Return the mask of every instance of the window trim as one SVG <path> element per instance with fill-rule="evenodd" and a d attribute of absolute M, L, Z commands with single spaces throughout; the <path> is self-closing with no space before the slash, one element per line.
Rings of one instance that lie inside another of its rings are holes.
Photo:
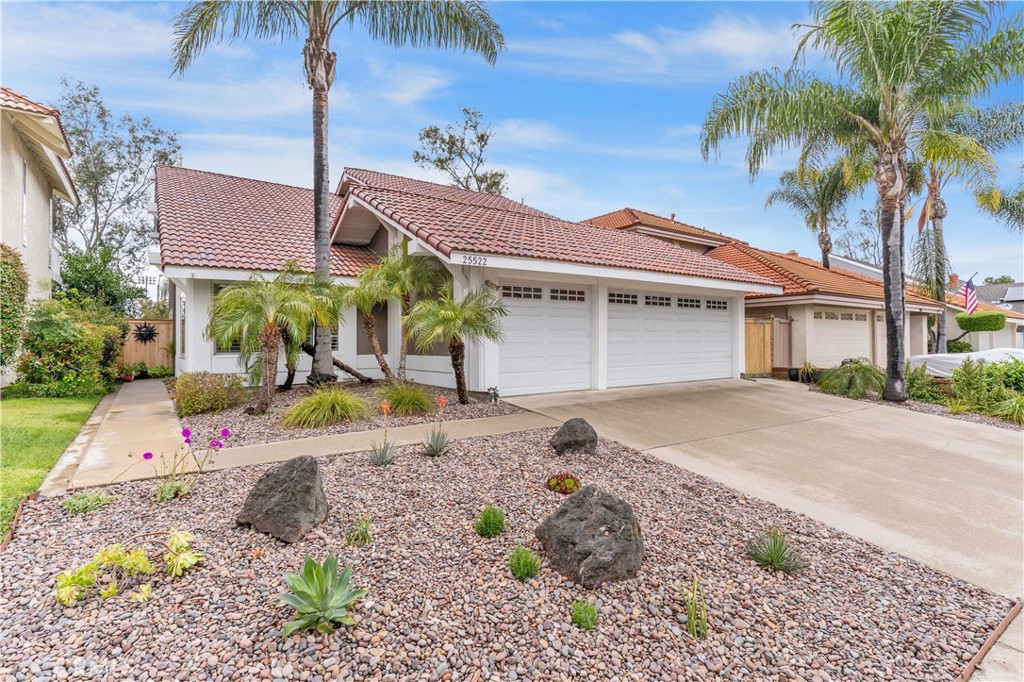
<path fill-rule="evenodd" d="M 544 287 L 527 284 L 514 284 L 510 283 L 501 285 L 500 290 L 501 298 L 512 300 L 524 300 L 529 301 L 533 300 L 544 301 Z"/>
<path fill-rule="evenodd" d="M 582 289 L 556 288 L 549 288 L 549 301 L 564 302 L 587 303 L 586 290 Z"/>
<path fill-rule="evenodd" d="M 703 305 L 702 299 L 689 297 L 677 297 L 677 307 L 686 310 L 697 310 L 702 309 Z"/>
<path fill-rule="evenodd" d="M 659 294 L 644 294 L 644 307 L 665 308 L 672 308 L 672 296 L 668 296 Z"/>
<path fill-rule="evenodd" d="M 729 303 L 728 299 L 709 299 L 705 299 L 705 310 L 725 311 L 729 311 Z"/>
<path fill-rule="evenodd" d="M 621 292 L 616 292 L 608 291 L 608 303 L 615 305 L 639 305 L 639 295 L 635 293 Z"/>

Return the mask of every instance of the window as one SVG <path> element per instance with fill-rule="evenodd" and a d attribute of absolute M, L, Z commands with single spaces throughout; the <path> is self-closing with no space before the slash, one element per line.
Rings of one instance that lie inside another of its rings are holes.
<path fill-rule="evenodd" d="M 515 285 L 503 285 L 501 288 L 503 298 L 537 300 L 542 300 L 543 297 L 542 288 L 538 287 Z"/>
<path fill-rule="evenodd" d="M 867 314 L 861 314 L 859 313 L 855 315 L 855 320 L 858 321 L 862 322 L 867 321 Z"/>
<path fill-rule="evenodd" d="M 844 321 L 853 321 L 854 319 L 853 313 L 841 313 L 840 315 L 840 319 Z"/>
<path fill-rule="evenodd" d="M 823 317 L 827 320 L 839 320 L 839 313 L 832 311 L 826 311 Z"/>
<path fill-rule="evenodd" d="M 638 297 L 636 294 L 616 293 L 610 292 L 608 296 L 608 302 L 613 304 L 636 305 L 638 304 Z"/>
<path fill-rule="evenodd" d="M 551 300 L 557 301 L 586 302 L 585 291 L 581 290 L 563 289 L 550 289 L 550 296 Z"/>
<path fill-rule="evenodd" d="M 645 295 L 645 306 L 662 307 L 671 307 L 672 303 L 672 299 L 668 296 L 650 295 Z"/>
<path fill-rule="evenodd" d="M 335 352 L 339 350 L 339 332 L 337 327 L 331 332 L 331 350 Z M 315 344 L 315 327 L 311 327 L 307 339 L 310 344 Z"/>
<path fill-rule="evenodd" d="M 879 314 L 877 314 L 875 320 L 876 318 L 876 322 L 883 322 L 883 316 Z"/>
<path fill-rule="evenodd" d="M 678 301 L 678 307 L 690 309 L 701 309 L 701 300 L 696 298 L 679 298 Z"/>
<path fill-rule="evenodd" d="M 823 313 L 820 311 L 815 311 L 813 315 L 814 319 L 823 319 Z"/>
<path fill-rule="evenodd" d="M 716 300 L 708 299 L 706 302 L 706 309 L 711 310 L 728 310 L 728 300 Z"/>

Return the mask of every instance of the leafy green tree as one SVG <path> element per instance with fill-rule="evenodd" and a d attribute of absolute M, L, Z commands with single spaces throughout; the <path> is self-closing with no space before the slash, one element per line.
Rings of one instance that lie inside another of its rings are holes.
<path fill-rule="evenodd" d="M 136 118 L 126 113 L 117 118 L 107 107 L 97 86 L 62 79 L 62 96 L 57 105 L 61 113 L 61 122 L 68 136 L 73 154 L 69 161 L 69 170 L 82 201 L 77 206 L 57 201 L 54 213 L 54 236 L 64 250 L 79 248 L 89 254 L 106 248 L 121 267 L 134 271 L 141 267 L 145 250 L 151 242 L 151 218 L 146 210 L 151 197 L 153 170 L 156 165 L 180 165 L 181 156 L 178 134 L 155 127 L 148 117 Z"/>
<path fill-rule="evenodd" d="M 983 284 L 987 285 L 998 284 L 1011 284 L 1015 283 L 1015 279 L 1009 275 L 995 276 L 997 277 L 987 276 L 983 279 Z"/>
<path fill-rule="evenodd" d="M 29 285 L 27 272 L 19 253 L 6 244 L 0 243 L 0 367 L 6 367 L 16 359 L 25 318 Z"/>
<path fill-rule="evenodd" d="M 507 173 L 499 170 L 485 170 L 486 158 L 485 154 L 493 133 L 490 125 L 484 125 L 480 111 L 467 107 L 462 110 L 463 118 L 461 122 L 447 124 L 443 131 L 436 125 L 423 128 L 418 135 L 421 149 L 413 152 L 412 158 L 421 168 L 434 168 L 447 175 L 454 186 L 473 191 L 501 195 L 505 194 Z"/>
<path fill-rule="evenodd" d="M 283 333 L 290 339 L 305 339 L 312 324 L 324 326 L 335 324 L 338 318 L 336 301 L 313 287 L 291 270 L 286 270 L 272 280 L 255 274 L 247 280 L 229 285 L 214 296 L 210 306 L 209 337 L 224 347 L 239 342 L 239 363 L 248 371 L 253 382 L 259 387 L 246 411 L 253 414 L 263 414 L 269 409 L 275 392 L 278 362 Z"/>
<path fill-rule="evenodd" d="M 713 102 L 702 127 L 701 149 L 705 159 L 717 152 L 722 141 L 741 134 L 749 137 L 746 159 L 751 175 L 757 175 L 773 152 L 793 146 L 812 148 L 832 147 L 854 158 L 871 157 L 881 210 L 882 265 L 884 286 L 887 354 L 885 400 L 907 400 L 903 335 L 905 321 L 904 206 L 910 187 L 909 153 L 922 136 L 921 117 L 987 93 L 994 85 L 1019 80 L 1024 67 L 1024 34 L 1019 16 L 997 24 L 993 19 L 993 6 L 988 3 L 944 1 L 881 3 L 834 0 L 811 3 L 812 24 L 804 27 L 797 57 L 809 48 L 820 49 L 837 70 L 842 81 L 832 83 L 801 69 L 755 71 L 732 82 Z"/>
<path fill-rule="evenodd" d="M 330 236 L 328 152 L 328 97 L 336 74 L 337 54 L 331 49 L 330 41 L 335 29 L 344 24 L 351 28 L 360 23 L 372 39 L 395 47 L 410 46 L 431 46 L 476 52 L 493 64 L 504 47 L 504 36 L 482 3 L 475 0 L 448 2 L 437 0 L 412 0 L 405 2 L 374 0 L 203 0 L 190 3 L 175 19 L 174 70 L 180 74 L 205 50 L 226 37 L 229 41 L 251 37 L 266 41 L 304 40 L 303 59 L 306 81 L 312 91 L 315 275 L 323 283 L 330 279 Z M 312 383 L 334 380 L 329 330 L 317 327 L 315 352 L 310 379 Z"/>
<path fill-rule="evenodd" d="M 842 216 L 852 192 L 847 180 L 843 163 L 835 162 L 823 168 L 808 167 L 783 173 L 780 178 L 780 187 L 769 194 L 766 201 L 766 208 L 776 203 L 788 204 L 803 220 L 807 228 L 816 235 L 821 253 L 821 263 L 827 270 L 830 266 L 829 255 L 833 247 L 829 226 Z"/>
<path fill-rule="evenodd" d="M 456 299 L 452 284 L 448 283 L 442 289 L 438 298 L 421 299 L 415 303 L 407 317 L 408 333 L 416 342 L 418 348 L 426 349 L 442 342 L 447 343 L 455 378 L 459 403 L 468 404 L 469 400 L 465 372 L 465 343 L 484 339 L 496 341 L 501 341 L 500 320 L 509 313 L 502 301 L 489 289 L 470 290 L 460 299 Z"/>
<path fill-rule="evenodd" d="M 92 299 L 101 305 L 126 316 L 131 315 L 135 312 L 138 300 L 145 298 L 146 293 L 144 289 L 134 284 L 127 274 L 120 268 L 115 251 L 106 247 L 100 247 L 87 252 L 73 247 L 65 251 L 61 271 L 61 283 L 57 288 L 73 297 L 77 296 Z"/>

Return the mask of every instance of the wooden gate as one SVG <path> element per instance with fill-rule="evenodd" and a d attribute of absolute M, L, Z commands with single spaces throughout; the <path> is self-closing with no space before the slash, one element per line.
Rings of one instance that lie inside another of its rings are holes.
<path fill-rule="evenodd" d="M 745 355 L 746 359 L 745 376 L 750 377 L 767 377 L 772 375 L 772 344 L 773 318 L 767 317 L 765 318 L 746 318 L 745 323 Z"/>
<path fill-rule="evenodd" d="M 147 367 L 160 366 L 173 367 L 173 358 L 169 348 L 174 337 L 173 320 L 165 319 L 145 319 L 137 318 L 127 320 L 129 327 L 129 331 L 120 356 L 120 363 L 128 365 L 143 361 Z M 136 331 L 142 325 L 148 325 L 153 327 L 156 333 L 152 341 L 144 343 L 136 339 Z"/>

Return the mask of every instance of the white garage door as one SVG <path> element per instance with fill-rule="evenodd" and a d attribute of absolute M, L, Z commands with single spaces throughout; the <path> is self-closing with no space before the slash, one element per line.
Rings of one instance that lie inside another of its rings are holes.
<path fill-rule="evenodd" d="M 502 395 L 514 395 L 587 389 L 591 388 L 591 301 L 589 288 L 563 285 L 502 284 L 501 295 L 510 312 L 502 321 L 503 340 L 500 344 L 499 389 Z"/>
<path fill-rule="evenodd" d="M 608 297 L 608 386 L 623 386 L 730 377 L 732 373 L 733 324 L 729 301 L 721 298 L 611 291 Z"/>
<path fill-rule="evenodd" d="M 814 309 L 814 350 L 811 361 L 817 366 L 826 368 L 838 365 L 845 359 L 862 357 L 871 358 L 871 334 L 868 313 L 845 310 Z M 882 348 L 884 348 L 884 324 L 883 322 L 882 341 Z"/>

